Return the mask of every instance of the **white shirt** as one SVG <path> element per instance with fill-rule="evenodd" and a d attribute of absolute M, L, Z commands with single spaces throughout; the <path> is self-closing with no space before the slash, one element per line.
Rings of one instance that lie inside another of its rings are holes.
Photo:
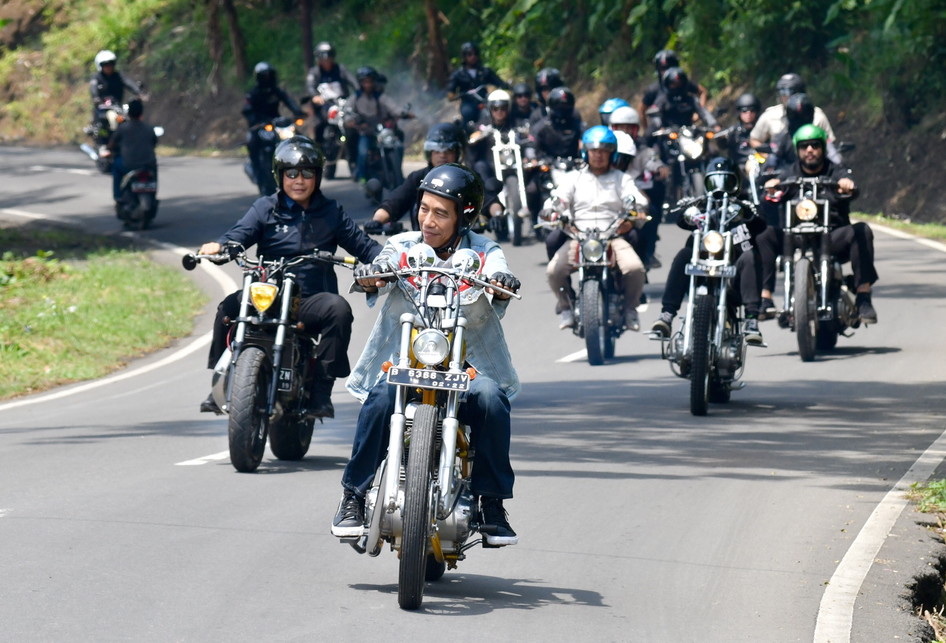
<path fill-rule="evenodd" d="M 572 223 L 581 230 L 589 230 L 595 228 L 602 230 L 609 226 L 619 216 L 625 212 L 624 200 L 632 197 L 639 207 L 643 209 L 648 205 L 648 199 L 636 186 L 630 175 L 613 168 L 603 175 L 597 176 L 585 167 L 565 174 L 561 184 L 553 190 L 547 207 L 552 208 L 551 204 L 556 198 L 563 203 L 563 210 L 570 213 Z"/>
<path fill-rule="evenodd" d="M 750 138 L 763 142 L 773 141 L 779 134 L 786 130 L 787 124 L 785 106 L 781 103 L 767 108 L 761 115 L 750 133 Z M 813 124 L 825 131 L 828 141 L 835 141 L 835 136 L 827 117 L 821 108 L 816 106 L 814 110 Z"/>

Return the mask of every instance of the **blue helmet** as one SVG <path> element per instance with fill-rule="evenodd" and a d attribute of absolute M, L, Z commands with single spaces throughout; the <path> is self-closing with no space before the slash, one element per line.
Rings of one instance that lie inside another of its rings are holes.
<path fill-rule="evenodd" d="M 588 157 L 587 150 L 592 149 L 608 149 L 612 152 L 611 159 L 612 164 L 616 161 L 618 142 L 615 133 L 609 128 L 603 125 L 598 125 L 587 129 L 582 136 L 582 157 L 587 163 Z"/>
<path fill-rule="evenodd" d="M 616 109 L 620 107 L 625 107 L 630 106 L 628 102 L 621 98 L 613 97 L 604 101 L 599 108 L 599 113 L 603 125 L 609 125 L 610 114 Z"/>

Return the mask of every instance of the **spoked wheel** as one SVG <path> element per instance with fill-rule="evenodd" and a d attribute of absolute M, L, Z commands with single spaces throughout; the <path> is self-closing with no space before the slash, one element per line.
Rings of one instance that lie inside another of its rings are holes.
<path fill-rule="evenodd" d="M 310 445 L 314 427 L 314 419 L 304 417 L 291 419 L 285 416 L 278 425 L 271 427 L 269 439 L 272 452 L 280 460 L 294 461 L 301 460 L 307 452 Z"/>
<path fill-rule="evenodd" d="M 583 329 L 589 364 L 594 365 L 601 365 L 609 351 L 609 343 L 611 343 L 610 352 L 613 355 L 615 341 L 607 326 L 607 301 L 601 289 L 601 284 L 597 281 L 589 279 L 581 285 L 580 302 L 580 318 Z"/>
<path fill-rule="evenodd" d="M 247 346 L 240 354 L 234 369 L 228 431 L 231 462 L 236 470 L 242 472 L 254 472 L 260 464 L 266 444 L 268 428 L 268 419 L 264 413 L 272 374 L 272 369 L 269 359 L 264 350 L 254 346 Z"/>
<path fill-rule="evenodd" d="M 505 203 L 506 217 L 508 232 L 508 237 L 511 241 L 513 246 L 521 246 L 523 239 L 523 232 L 522 234 L 523 220 L 519 215 L 523 205 L 521 202 L 519 191 L 519 183 L 518 176 L 514 174 L 504 178 Z"/>
<path fill-rule="evenodd" d="M 434 518 L 432 511 L 430 494 L 432 481 L 434 446 L 438 421 L 438 409 L 431 405 L 421 405 L 416 409 L 411 432 L 406 472 L 398 587 L 398 601 L 401 608 L 407 610 L 416 610 L 421 606 L 427 569 L 427 547 Z"/>
<path fill-rule="evenodd" d="M 707 414 L 710 388 L 710 372 L 711 368 L 710 359 L 711 346 L 710 335 L 712 327 L 712 319 L 716 309 L 714 297 L 710 295 L 702 295 L 696 298 L 694 309 L 694 317 L 692 327 L 693 346 L 690 373 L 690 408 L 693 415 L 702 416 Z"/>
<path fill-rule="evenodd" d="M 805 362 L 814 360 L 818 338 L 817 299 L 814 279 L 809 258 L 801 258 L 795 263 L 793 277 L 793 288 L 794 292 L 793 313 L 797 340 L 800 358 Z"/>

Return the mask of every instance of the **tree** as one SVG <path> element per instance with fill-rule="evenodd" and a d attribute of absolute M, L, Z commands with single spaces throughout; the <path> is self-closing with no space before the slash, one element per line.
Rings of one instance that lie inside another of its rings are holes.
<path fill-rule="evenodd" d="M 428 50 L 426 76 L 428 83 L 444 88 L 450 75 L 445 43 L 440 29 L 441 17 L 440 12 L 436 5 L 435 0 L 424 0 L 427 25 L 428 45 Z"/>

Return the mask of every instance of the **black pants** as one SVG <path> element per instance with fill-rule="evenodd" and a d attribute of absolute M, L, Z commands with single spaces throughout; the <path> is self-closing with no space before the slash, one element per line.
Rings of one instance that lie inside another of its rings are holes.
<path fill-rule="evenodd" d="M 755 317 L 759 313 L 761 298 L 759 285 L 761 276 L 760 262 L 756 258 L 756 249 L 743 251 L 736 261 L 736 276 L 730 283 L 730 303 L 736 305 L 741 304 L 745 306 L 746 317 Z M 689 278 L 684 271 L 692 256 L 692 236 L 685 246 L 676 255 L 671 265 L 662 299 L 662 311 L 675 315 L 680 308 L 689 287 Z"/>
<path fill-rule="evenodd" d="M 865 222 L 858 222 L 850 225 L 840 226 L 830 232 L 831 252 L 842 264 L 850 261 L 856 286 L 875 283 L 878 277 L 874 264 L 873 232 Z M 769 226 L 757 239 L 759 261 L 762 265 L 762 286 L 773 293 L 775 288 L 777 266 L 776 262 L 783 249 L 783 231 L 779 227 Z"/>
<path fill-rule="evenodd" d="M 320 374 L 332 378 L 345 377 L 351 372 L 347 352 L 350 341 L 353 315 L 350 305 L 343 297 L 333 293 L 317 293 L 301 300 L 296 319 L 304 324 L 307 334 L 320 337 L 315 355 L 320 365 Z M 208 368 L 213 368 L 229 344 L 228 331 L 236 326 L 227 326 L 222 322 L 225 317 L 235 319 L 239 314 L 241 292 L 239 291 L 228 296 L 219 304 L 213 331 L 213 337 L 209 353 Z"/>

